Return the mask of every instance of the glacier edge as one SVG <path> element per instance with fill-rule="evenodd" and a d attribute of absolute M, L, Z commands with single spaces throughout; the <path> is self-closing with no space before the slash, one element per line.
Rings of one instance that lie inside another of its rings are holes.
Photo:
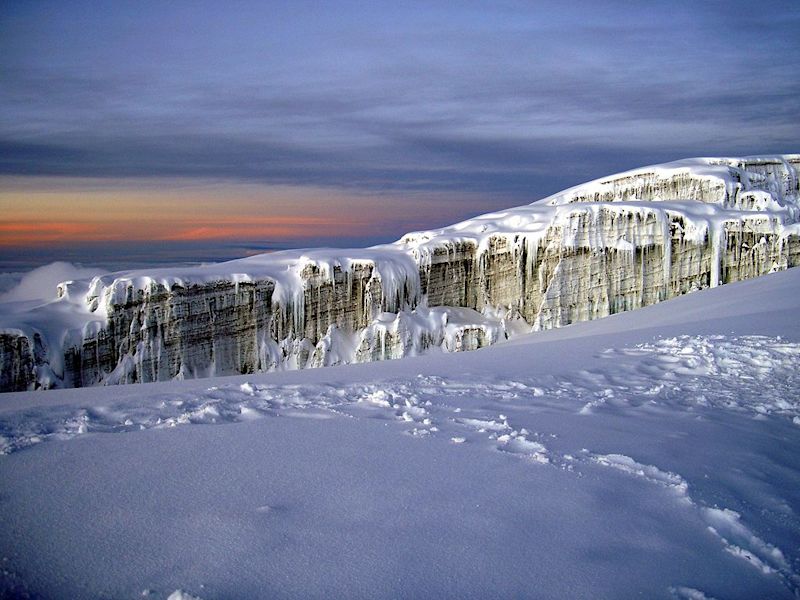
<path fill-rule="evenodd" d="M 296 250 L 262 255 L 201 267 L 128 272 L 59 284 L 54 300 L 44 303 L 0 303 L 0 391 L 139 382 L 321 366 L 395 358 L 427 352 L 469 350 L 492 344 L 525 330 L 553 328 L 639 308 L 699 289 L 750 278 L 800 265 L 800 154 L 762 157 L 690 159 L 638 169 L 586 183 L 526 206 L 486 214 L 442 229 L 410 233 L 394 243 L 360 250 Z"/>

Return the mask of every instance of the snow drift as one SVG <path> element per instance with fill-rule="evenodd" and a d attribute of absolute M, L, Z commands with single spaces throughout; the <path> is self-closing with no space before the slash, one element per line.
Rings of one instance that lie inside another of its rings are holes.
<path fill-rule="evenodd" d="M 642 307 L 695 290 L 749 278 L 800 264 L 800 191 L 797 172 L 800 155 L 764 157 L 691 159 L 639 169 L 587 183 L 526 206 L 480 216 L 443 229 L 408 234 L 393 244 L 357 250 L 300 250 L 261 255 L 209 266 L 119 273 L 59 283 L 50 301 L 22 300 L 0 303 L 0 391 L 152 381 L 321 366 L 396 358 L 438 349 L 456 351 L 482 347 L 530 329 L 548 329 Z"/>

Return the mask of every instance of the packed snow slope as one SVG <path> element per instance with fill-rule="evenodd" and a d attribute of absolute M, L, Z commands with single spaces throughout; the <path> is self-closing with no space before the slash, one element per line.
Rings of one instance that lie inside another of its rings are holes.
<path fill-rule="evenodd" d="M 408 598 L 435 597 L 792 599 L 800 593 L 800 297 L 800 268 L 688 295 L 641 310 L 528 335 L 473 352 L 310 370 L 140 385 L 3 394 L 0 403 L 0 596 L 46 598 Z"/>
<path fill-rule="evenodd" d="M 690 159 L 636 170 L 593 181 L 532 204 L 482 216 L 439 230 L 413 233 L 392 244 L 357 250 L 319 250 L 279 252 L 202 267 L 116 273 L 61 283 L 50 300 L 14 300 L 0 303 L 0 391 L 152 381 L 335 365 L 417 355 L 434 348 L 452 351 L 475 349 L 532 329 L 544 330 L 646 306 L 691 291 L 782 270 L 800 263 L 799 155 L 765 157 Z"/>

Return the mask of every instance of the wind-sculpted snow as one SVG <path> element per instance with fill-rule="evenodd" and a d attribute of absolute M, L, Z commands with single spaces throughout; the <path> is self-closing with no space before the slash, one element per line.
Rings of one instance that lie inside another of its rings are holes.
<path fill-rule="evenodd" d="M 592 460 L 600 465 L 618 470 L 631 476 L 638 477 L 649 483 L 666 488 L 680 500 L 697 509 L 700 519 L 706 524 L 709 531 L 720 538 L 724 551 L 742 559 L 766 575 L 776 575 L 796 595 L 800 590 L 800 575 L 794 571 L 781 550 L 757 536 L 741 521 L 741 514 L 729 509 L 697 505 L 689 493 L 689 485 L 680 475 L 663 471 L 652 465 L 640 464 L 629 456 L 614 454 L 591 456 Z"/>
<path fill-rule="evenodd" d="M 691 159 L 627 172 L 584 184 L 529 205 L 481 216 L 442 229 L 408 234 L 396 243 L 359 250 L 286 251 L 201 267 L 120 273 L 61 283 L 55 300 L 0 303 L 0 391 L 140 382 L 314 367 L 397 358 L 436 350 L 461 351 L 490 345 L 521 332 L 554 328 L 646 306 L 696 290 L 745 279 L 800 265 L 800 195 L 797 171 L 800 155 L 770 157 Z"/>
<path fill-rule="evenodd" d="M 363 384 L 340 386 L 311 384 L 271 386 L 246 383 L 235 386 L 213 386 L 201 394 L 163 394 L 145 406 L 138 401 L 82 409 L 49 407 L 0 414 L 0 455 L 50 440 L 63 440 L 91 432 L 118 433 L 193 424 L 220 424 L 273 416 L 324 418 L 340 415 L 394 419 L 408 425 L 407 433 L 424 436 L 436 434 L 471 440 L 476 432 L 498 442 L 498 448 L 547 457 L 546 448 L 527 439 L 530 433 L 513 429 L 503 414 L 465 413 L 458 405 L 459 399 L 476 395 L 507 403 L 522 398 L 534 403 L 563 407 L 574 405 L 577 413 L 588 416 L 599 410 L 637 410 L 655 414 L 662 410 L 695 412 L 721 410 L 752 414 L 755 419 L 772 415 L 800 425 L 800 375 L 795 368 L 800 357 L 800 344 L 785 342 L 780 337 L 752 336 L 728 337 L 717 335 L 667 338 L 629 348 L 611 348 L 597 356 L 609 365 L 599 371 L 580 371 L 569 377 L 552 377 L 535 379 L 462 381 L 433 376 L 419 376 L 412 384 L 406 381 L 387 386 Z M 623 462 L 614 461 L 615 468 L 631 470 Z M 662 482 L 678 485 L 667 477 L 655 477 Z"/>
<path fill-rule="evenodd" d="M 715 335 L 662 338 L 635 346 L 606 349 L 596 357 L 603 365 L 602 372 L 582 371 L 569 376 L 504 379 L 484 376 L 468 377 L 423 376 L 339 385 L 316 384 L 272 385 L 249 382 L 214 386 L 199 393 L 178 390 L 111 404 L 81 408 L 67 406 L 4 412 L 0 418 L 0 449 L 5 455 L 46 441 L 67 440 L 91 434 L 125 434 L 148 429 L 165 429 L 195 425 L 219 425 L 265 418 L 378 420 L 390 427 L 390 435 L 407 435 L 461 446 L 465 444 L 525 461 L 533 468 L 554 468 L 581 478 L 608 471 L 639 482 L 632 485 L 651 486 L 666 502 L 685 507 L 697 524 L 718 539 L 719 551 L 741 560 L 741 567 L 780 581 L 789 594 L 800 593 L 800 577 L 784 550 L 768 540 L 768 532 L 754 532 L 737 508 L 710 502 L 694 489 L 706 483 L 618 450 L 593 450 L 594 441 L 578 427 L 536 415 L 569 415 L 571 424 L 607 415 L 655 422 L 662 417 L 717 421 L 749 415 L 756 419 L 775 419 L 800 427 L 800 381 L 796 372 L 800 344 L 776 337 Z M 701 591 L 679 585 L 670 591 L 677 598 L 705 598 Z M 531 415 L 527 420 L 542 423 L 536 430 L 519 426 L 520 415 Z M 602 440 L 606 448 L 614 447 L 613 435 Z"/>
<path fill-rule="evenodd" d="M 703 406 L 751 413 L 754 417 L 770 414 L 780 415 L 800 425 L 800 375 L 796 367 L 800 358 L 800 346 L 774 338 L 758 336 L 729 337 L 720 336 L 684 336 L 664 339 L 630 348 L 609 350 L 601 357 L 619 365 L 632 365 L 624 370 L 624 383 L 613 370 L 581 373 L 569 384 L 575 396 L 588 399 L 581 411 L 588 413 L 603 404 L 636 403 L 653 407 L 663 403 L 681 403 L 688 409 Z M 618 390 L 635 392 L 620 398 Z"/>

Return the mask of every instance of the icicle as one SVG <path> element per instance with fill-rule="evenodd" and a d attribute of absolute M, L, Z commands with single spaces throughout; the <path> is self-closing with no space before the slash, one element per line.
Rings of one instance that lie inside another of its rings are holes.
<path fill-rule="evenodd" d="M 662 300 L 669 298 L 671 287 L 672 250 L 671 223 L 671 216 L 665 211 L 660 212 L 662 231 L 662 267 L 663 285 Z"/>
<path fill-rule="evenodd" d="M 712 253 L 711 276 L 710 287 L 716 287 L 720 285 L 722 243 L 725 244 L 725 231 L 723 223 L 712 223 L 709 224 L 709 233 L 712 246 Z"/>

